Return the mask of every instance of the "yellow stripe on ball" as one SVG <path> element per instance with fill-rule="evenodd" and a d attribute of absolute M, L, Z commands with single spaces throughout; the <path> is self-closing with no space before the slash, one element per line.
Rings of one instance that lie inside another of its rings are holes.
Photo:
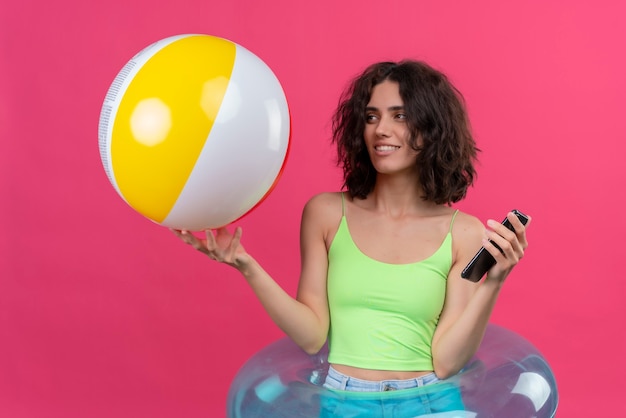
<path fill-rule="evenodd" d="M 129 85 L 119 105 L 111 135 L 111 160 L 112 168 L 120 193 L 131 206 L 152 220 L 160 222 L 166 217 L 176 202 L 210 133 L 229 83 L 235 60 L 236 45 L 228 40 L 215 37 L 189 35 L 166 45 L 145 62 Z M 206 50 L 206 54 L 197 53 Z"/>

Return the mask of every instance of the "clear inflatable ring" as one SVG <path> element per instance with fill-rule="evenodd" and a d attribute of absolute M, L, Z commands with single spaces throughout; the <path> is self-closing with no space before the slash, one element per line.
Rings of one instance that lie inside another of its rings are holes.
<path fill-rule="evenodd" d="M 227 402 L 227 417 L 232 418 L 262 418 L 360 417 L 382 417 L 407 418 L 419 417 L 450 418 L 550 418 L 555 416 L 558 403 L 558 392 L 554 374 L 545 359 L 529 341 L 512 331 L 490 323 L 479 350 L 464 369 L 454 377 L 421 387 L 397 391 L 360 393 L 331 390 L 322 387 L 329 367 L 326 346 L 314 356 L 307 355 L 287 337 L 270 344 L 252 356 L 237 373 L 230 387 Z"/>

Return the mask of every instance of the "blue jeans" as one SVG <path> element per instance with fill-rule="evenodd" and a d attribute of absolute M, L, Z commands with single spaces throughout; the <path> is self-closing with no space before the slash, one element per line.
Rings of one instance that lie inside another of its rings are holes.
<path fill-rule="evenodd" d="M 338 372 L 330 366 L 324 387 L 330 390 L 327 394 L 322 396 L 320 418 L 340 417 L 345 418 L 411 418 L 440 412 L 459 411 L 464 411 L 460 389 L 453 384 L 439 381 L 434 373 L 417 378 L 404 380 L 369 381 L 350 377 Z"/>
<path fill-rule="evenodd" d="M 343 374 L 339 372 L 330 365 L 324 386 L 325 388 L 339 390 L 357 392 L 379 392 L 406 389 L 419 387 L 439 381 L 434 372 L 421 377 L 403 380 L 394 380 L 372 381 L 354 378 Z"/>

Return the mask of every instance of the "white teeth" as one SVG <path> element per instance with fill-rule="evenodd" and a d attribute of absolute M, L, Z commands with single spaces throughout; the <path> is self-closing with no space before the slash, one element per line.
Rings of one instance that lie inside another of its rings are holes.
<path fill-rule="evenodd" d="M 378 151 L 391 151 L 395 150 L 399 148 L 398 146 L 394 146 L 384 145 L 382 146 L 377 146 L 374 148 Z"/>

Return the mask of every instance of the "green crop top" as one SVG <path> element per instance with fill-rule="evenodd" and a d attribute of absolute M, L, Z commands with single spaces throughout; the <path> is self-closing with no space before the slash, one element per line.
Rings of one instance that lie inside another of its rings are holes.
<path fill-rule="evenodd" d="M 344 212 L 337 232 L 330 247 L 327 287 L 330 311 L 329 363 L 379 370 L 422 371 L 433 370 L 431 347 L 432 339 L 444 303 L 447 279 L 452 262 L 452 225 L 458 211 L 454 213 L 449 232 L 436 252 L 425 260 L 409 264 L 388 264 L 371 259 L 360 251 L 353 241 L 348 228 Z"/>

